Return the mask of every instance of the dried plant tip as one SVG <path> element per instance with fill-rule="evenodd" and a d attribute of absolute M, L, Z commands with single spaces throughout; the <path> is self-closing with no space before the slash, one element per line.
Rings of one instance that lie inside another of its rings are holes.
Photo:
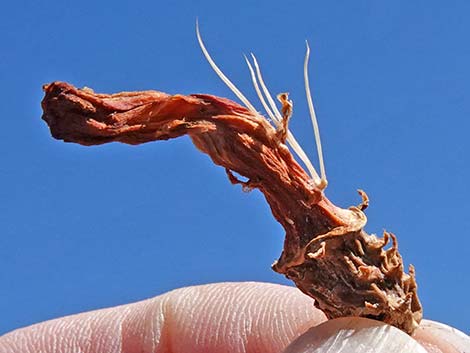
<path fill-rule="evenodd" d="M 360 208 L 341 209 L 328 200 L 321 189 L 312 186 L 312 179 L 299 165 L 285 145 L 280 143 L 274 128 L 264 117 L 230 100 L 209 95 L 171 95 L 157 91 L 125 92 L 111 95 L 95 93 L 89 89 L 81 90 L 62 82 L 55 82 L 44 86 L 45 96 L 42 102 L 43 116 L 55 138 L 86 145 L 96 145 L 115 141 L 131 144 L 137 144 L 189 135 L 197 148 L 210 156 L 214 163 L 225 168 L 231 182 L 242 185 L 246 189 L 258 188 L 265 196 L 275 218 L 281 223 L 286 233 L 283 251 L 279 259 L 273 266 L 274 270 L 292 279 L 300 290 L 315 299 L 314 304 L 330 318 L 349 316 L 360 316 L 379 319 L 412 334 L 420 321 L 422 312 L 417 293 L 413 269 L 407 275 L 403 270 L 403 264 L 394 236 L 385 233 L 383 241 L 363 231 L 367 219 Z M 389 250 L 383 249 L 391 236 L 393 243 Z M 247 178 L 246 182 L 239 180 L 234 173 Z M 294 139 L 288 132 L 287 139 Z"/>

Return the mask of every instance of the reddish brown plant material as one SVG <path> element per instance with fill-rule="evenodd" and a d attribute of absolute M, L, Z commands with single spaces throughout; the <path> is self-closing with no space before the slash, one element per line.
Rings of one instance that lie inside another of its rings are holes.
<path fill-rule="evenodd" d="M 185 96 L 152 91 L 97 94 L 89 89 L 78 89 L 66 83 L 56 82 L 44 86 L 45 96 L 42 102 L 43 116 L 55 138 L 84 145 L 97 145 L 115 141 L 134 145 L 157 140 L 165 140 L 188 134 L 199 150 L 209 155 L 214 163 L 225 168 L 231 183 L 242 184 L 245 189 L 258 188 L 265 196 L 275 218 L 284 227 L 286 234 L 282 255 L 272 268 L 292 280 L 301 291 L 315 299 L 315 305 L 329 317 L 360 316 L 381 320 L 412 334 L 422 318 L 422 310 L 417 294 L 413 267 L 409 268 L 409 274 L 404 273 L 403 262 L 398 250 L 395 235 L 385 232 L 381 239 L 362 230 L 367 221 L 363 211 L 368 204 L 367 196 L 362 192 L 363 204 L 343 210 L 331 203 L 296 161 L 284 143 L 286 131 L 276 131 L 266 119 L 227 99 L 201 94 Z M 247 177 L 247 182 L 238 180 L 231 171 Z M 385 248 L 391 238 L 391 247 Z"/>

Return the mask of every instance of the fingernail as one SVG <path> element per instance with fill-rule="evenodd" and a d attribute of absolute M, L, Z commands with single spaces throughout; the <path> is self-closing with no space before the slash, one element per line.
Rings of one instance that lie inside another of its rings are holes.
<path fill-rule="evenodd" d="M 288 346 L 284 353 L 321 353 L 325 352 L 346 353 L 428 353 L 418 342 L 402 331 L 394 327 L 375 320 L 356 318 L 342 318 L 331 320 L 310 329 Z"/>

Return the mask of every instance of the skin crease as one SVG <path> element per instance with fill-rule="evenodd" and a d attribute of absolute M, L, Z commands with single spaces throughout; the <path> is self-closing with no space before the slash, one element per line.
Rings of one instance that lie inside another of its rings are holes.
<path fill-rule="evenodd" d="M 296 288 L 266 283 L 244 282 L 242 283 L 222 283 L 182 288 L 141 302 L 64 317 L 16 330 L 0 337 L 0 353 L 67 353 L 71 352 L 90 353 L 147 352 L 160 353 L 192 352 L 196 353 L 227 352 L 268 353 L 281 352 L 295 339 L 312 327 L 327 320 L 321 311 L 315 309 L 310 298 L 304 295 Z M 452 345 L 453 334 L 435 334 L 432 323 L 428 322 L 416 332 L 415 337 L 430 353 L 459 353 Z"/>

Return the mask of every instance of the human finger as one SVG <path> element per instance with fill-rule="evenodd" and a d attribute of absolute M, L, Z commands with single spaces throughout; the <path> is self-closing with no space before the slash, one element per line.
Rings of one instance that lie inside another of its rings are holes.
<path fill-rule="evenodd" d="M 78 351 L 82 353 L 159 352 L 243 352 L 258 353 L 280 352 L 294 339 L 309 328 L 325 320 L 323 313 L 315 309 L 310 298 L 302 294 L 296 288 L 264 283 L 221 283 L 179 289 L 151 299 L 128 305 L 85 313 L 57 319 L 14 331 L 0 338 L 0 353 L 28 353 L 32 352 L 55 353 L 65 353 Z"/>
<path fill-rule="evenodd" d="M 462 332 L 443 324 L 428 320 L 423 320 L 420 326 L 411 337 L 399 330 L 382 322 L 358 317 L 354 318 L 342 318 L 328 321 L 310 329 L 291 343 L 283 353 L 321 353 L 325 352 L 358 353 L 400 353 L 404 352 L 411 353 L 463 353 L 470 352 L 470 337 Z"/>
<path fill-rule="evenodd" d="M 293 340 L 309 328 L 317 325 L 326 319 L 322 313 L 313 308 L 311 300 L 294 288 L 264 283 L 221 283 L 216 284 L 179 289 L 152 299 L 133 304 L 76 315 L 54 320 L 15 331 L 0 338 L 0 353 L 52 352 L 57 353 L 79 351 L 83 353 L 136 352 L 250 352 L 280 352 Z M 469 347 L 467 336 L 452 329 L 444 330 L 441 324 L 425 321 L 414 337 L 423 344 L 430 353 L 460 353 Z M 327 337 L 334 337 L 335 331 L 328 332 Z M 330 320 L 328 325 L 333 325 L 339 320 Z M 313 329 L 305 335 L 312 335 Z M 375 321 L 375 325 L 384 325 Z M 387 333 L 382 337 L 387 340 Z"/>
<path fill-rule="evenodd" d="M 292 342 L 283 353 L 325 353 L 330 352 L 353 353 L 428 353 L 420 343 L 399 329 L 379 321 L 357 317 L 347 317 L 327 321 L 312 328 Z"/>
<path fill-rule="evenodd" d="M 456 329 L 444 324 L 429 320 L 423 320 L 413 336 L 431 353 L 439 353 L 443 352 L 448 353 L 463 353 L 470 352 L 470 337 L 462 332 Z"/>

